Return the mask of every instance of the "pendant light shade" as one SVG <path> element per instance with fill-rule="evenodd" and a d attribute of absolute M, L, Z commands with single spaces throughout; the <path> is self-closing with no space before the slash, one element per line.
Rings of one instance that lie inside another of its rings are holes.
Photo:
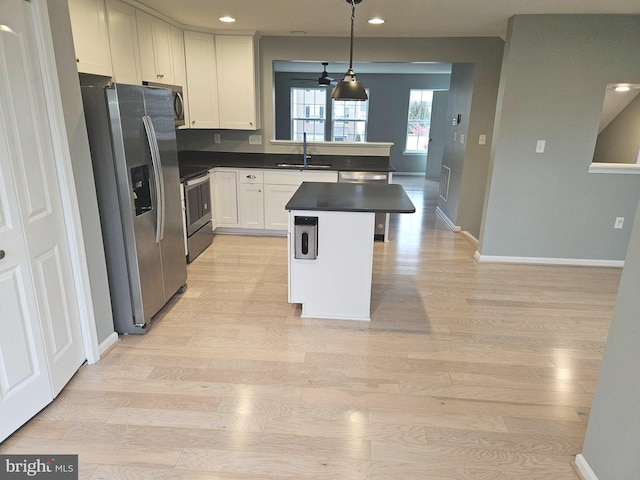
<path fill-rule="evenodd" d="M 345 0 L 352 6 L 351 19 L 350 54 L 349 68 L 342 81 L 340 81 L 332 91 L 331 98 L 337 100 L 363 101 L 368 99 L 364 86 L 359 82 L 357 81 L 355 72 L 353 70 L 353 49 L 354 31 L 355 9 L 355 4 L 360 2 L 363 0 Z"/>

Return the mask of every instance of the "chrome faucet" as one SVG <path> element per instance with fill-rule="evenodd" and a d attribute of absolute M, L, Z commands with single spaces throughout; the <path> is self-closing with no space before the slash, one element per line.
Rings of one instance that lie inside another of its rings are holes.
<path fill-rule="evenodd" d="M 308 164 L 308 160 L 310 160 L 311 156 L 311 155 L 307 153 L 307 136 L 306 132 L 303 132 L 303 158 L 304 168 L 307 168 Z"/>

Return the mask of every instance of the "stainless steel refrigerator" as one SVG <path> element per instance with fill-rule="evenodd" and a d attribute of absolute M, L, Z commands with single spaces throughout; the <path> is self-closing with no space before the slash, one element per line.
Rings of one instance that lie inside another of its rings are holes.
<path fill-rule="evenodd" d="M 81 87 L 91 153 L 110 288 L 115 330 L 127 334 L 146 334 L 152 318 L 176 292 L 186 287 L 186 270 L 176 138 L 172 104 L 172 92 L 168 89 L 140 86 L 115 84 L 110 87 Z"/>

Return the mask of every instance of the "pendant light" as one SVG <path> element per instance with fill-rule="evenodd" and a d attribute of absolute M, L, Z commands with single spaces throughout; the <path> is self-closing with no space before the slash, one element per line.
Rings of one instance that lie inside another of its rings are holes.
<path fill-rule="evenodd" d="M 332 91 L 331 98 L 337 100 L 363 101 L 368 99 L 364 86 L 356 80 L 356 75 L 353 69 L 353 47 L 354 31 L 355 9 L 355 5 L 361 3 L 362 0 L 346 0 L 351 6 L 351 25 L 350 48 L 350 57 L 349 68 L 342 81 L 340 81 Z"/>

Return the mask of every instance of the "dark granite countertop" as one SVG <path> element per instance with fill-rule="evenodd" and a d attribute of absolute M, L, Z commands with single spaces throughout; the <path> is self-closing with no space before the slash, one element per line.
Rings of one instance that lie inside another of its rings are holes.
<path fill-rule="evenodd" d="M 286 154 L 218 152 L 202 151 L 182 151 L 178 152 L 181 180 L 195 176 L 199 173 L 197 167 L 201 167 L 200 173 L 215 167 L 300 170 L 303 163 L 302 155 Z M 314 155 L 308 162 L 310 171 L 355 171 L 378 172 L 392 172 L 396 170 L 391 164 L 388 156 L 360 156 L 338 155 Z M 280 164 L 292 165 L 287 167 Z"/>
<path fill-rule="evenodd" d="M 285 206 L 286 210 L 340 211 L 347 212 L 378 212 L 401 213 L 415 213 L 415 207 L 402 187 L 396 184 L 364 184 L 303 182 Z"/>

